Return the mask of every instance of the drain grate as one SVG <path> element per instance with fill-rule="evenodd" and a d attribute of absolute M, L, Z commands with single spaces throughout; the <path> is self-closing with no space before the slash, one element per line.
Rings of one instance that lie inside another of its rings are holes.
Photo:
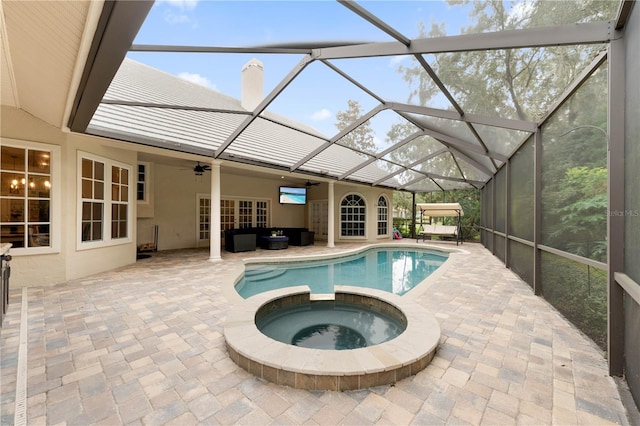
<path fill-rule="evenodd" d="M 22 300 L 20 322 L 20 338 L 18 356 L 15 402 L 14 423 L 15 426 L 25 426 L 27 422 L 27 371 L 28 333 L 28 315 L 27 288 L 22 288 Z"/>

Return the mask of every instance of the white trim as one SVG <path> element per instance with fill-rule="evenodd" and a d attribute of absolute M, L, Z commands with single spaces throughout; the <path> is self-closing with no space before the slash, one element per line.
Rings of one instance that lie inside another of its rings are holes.
<path fill-rule="evenodd" d="M 376 213 L 375 211 L 376 233 L 377 239 L 388 239 L 391 235 L 390 229 L 393 225 L 392 221 L 393 219 L 391 208 L 391 204 L 387 195 L 382 193 L 377 196 L 376 201 Z M 378 212 L 379 205 L 378 204 L 379 200 L 381 197 L 385 199 L 386 203 L 387 216 L 386 223 L 387 224 L 386 229 L 386 234 L 378 234 L 378 225 L 379 221 Z M 391 220 L 391 227 L 390 224 L 390 218 Z"/>
<path fill-rule="evenodd" d="M 149 205 L 149 192 L 150 192 L 152 168 L 151 163 L 146 161 L 137 161 L 134 173 L 135 173 L 135 177 L 134 181 L 135 187 L 134 193 L 135 195 L 135 199 L 138 205 Z M 139 182 L 138 177 L 139 172 L 137 167 L 142 164 L 145 168 L 144 194 L 143 200 L 137 200 L 137 193 L 138 191 L 137 186 Z"/>
<path fill-rule="evenodd" d="M 119 245 L 128 244 L 133 241 L 133 222 L 134 218 L 133 213 L 135 202 L 133 187 L 133 166 L 128 164 L 97 155 L 78 150 L 77 152 L 76 175 L 77 197 L 76 208 L 77 212 L 75 229 L 76 235 L 76 251 L 85 250 Z M 105 164 L 104 177 L 104 208 L 102 224 L 102 232 L 103 240 L 82 242 L 82 206 L 83 202 L 82 193 L 82 160 L 84 159 L 101 162 Z M 111 194 L 112 168 L 114 166 L 128 170 L 127 234 L 126 238 L 111 239 L 111 226 L 112 216 L 111 212 L 112 200 Z"/>
<path fill-rule="evenodd" d="M 272 218 L 273 198 L 265 198 L 237 196 L 221 196 L 220 200 L 223 201 L 227 200 L 234 201 L 234 228 L 239 228 L 239 201 L 248 201 L 253 203 L 252 214 L 252 226 L 256 227 L 257 214 L 255 202 L 262 201 L 267 203 L 267 221 L 266 228 L 271 227 Z M 196 237 L 196 243 L 206 240 L 199 240 L 199 214 L 198 207 L 199 209 L 198 201 L 199 197 L 210 199 L 212 194 L 206 193 L 196 193 L 196 227 L 195 225 L 196 232 L 195 239 Z M 211 227 L 213 222 L 210 218 L 210 225 Z M 210 214 L 213 210 L 211 205 Z M 210 236 L 212 231 L 210 227 Z"/>
<path fill-rule="evenodd" d="M 195 235 L 196 247 L 204 247 L 209 246 L 211 240 L 212 230 L 212 221 L 211 214 L 212 212 L 211 195 L 210 193 L 196 193 L 195 206 Z M 200 239 L 200 201 L 204 199 L 205 200 L 209 200 L 209 239 Z"/>
<path fill-rule="evenodd" d="M 339 210 L 339 230 L 338 234 L 340 240 L 367 240 L 368 236 L 368 222 L 369 208 L 366 197 L 360 193 L 352 191 L 344 194 L 340 199 L 338 204 Z M 361 198 L 364 202 L 365 213 L 364 228 L 364 234 L 355 236 L 342 236 L 342 203 L 349 195 L 355 195 Z M 377 209 L 376 211 L 376 220 L 377 218 Z"/>
<path fill-rule="evenodd" d="M 51 205 L 50 210 L 50 247 L 14 248 L 11 249 L 11 255 L 16 256 L 36 255 L 60 253 L 61 248 L 62 206 L 62 165 L 61 150 L 60 146 L 22 140 L 5 138 L 0 138 L 2 145 L 7 146 L 45 151 L 51 152 L 50 164 L 51 186 L 50 201 Z"/>

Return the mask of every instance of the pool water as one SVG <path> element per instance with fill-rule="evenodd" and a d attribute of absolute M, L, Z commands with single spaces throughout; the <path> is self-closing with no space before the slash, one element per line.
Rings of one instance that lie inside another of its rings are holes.
<path fill-rule="evenodd" d="M 256 324 L 262 333 L 278 341 L 297 346 L 308 348 L 330 350 L 344 350 L 361 348 L 385 342 L 396 337 L 404 331 L 406 327 L 400 320 L 366 306 L 329 301 L 315 301 L 307 304 L 289 306 L 269 313 L 256 319 Z"/>
<path fill-rule="evenodd" d="M 335 285 L 345 285 L 377 289 L 400 295 L 409 291 L 433 273 L 449 256 L 445 253 L 439 253 L 418 249 L 375 248 L 353 255 L 330 259 L 296 262 L 253 264 L 247 265 L 244 276 L 236 285 L 236 290 L 244 299 L 266 291 L 300 285 L 309 285 L 312 294 L 333 294 Z"/>

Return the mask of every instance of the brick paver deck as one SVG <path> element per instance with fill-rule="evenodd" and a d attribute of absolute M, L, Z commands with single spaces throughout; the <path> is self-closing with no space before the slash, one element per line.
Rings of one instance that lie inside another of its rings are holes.
<path fill-rule="evenodd" d="M 480 245 L 466 243 L 438 279 L 416 298 L 419 304 L 432 311 L 439 321 L 443 334 L 434 361 L 421 373 L 392 385 L 351 392 L 305 391 L 276 385 L 257 379 L 233 363 L 228 356 L 221 328 L 230 305 L 221 288 L 223 282 L 242 269 L 242 257 L 282 256 L 282 252 L 264 251 L 223 255 L 224 262 L 209 263 L 207 250 L 165 251 L 125 268 L 50 287 L 27 288 L 28 313 L 26 422 L 30 425 L 59 424 L 175 424 L 360 424 L 594 424 L 630 424 L 617 387 L 608 373 L 603 353 L 555 310 Z M 10 307 L 1 331 L 1 424 L 14 424 L 22 289 L 12 289 Z M 330 249 L 320 245 L 288 248 L 287 255 L 327 252 L 355 247 L 352 243 Z"/>

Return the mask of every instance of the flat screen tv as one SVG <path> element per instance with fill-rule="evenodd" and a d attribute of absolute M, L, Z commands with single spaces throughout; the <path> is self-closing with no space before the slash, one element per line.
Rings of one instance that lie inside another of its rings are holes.
<path fill-rule="evenodd" d="M 279 189 L 279 203 L 284 204 L 305 205 L 307 196 L 307 188 L 303 187 L 291 187 L 281 186 Z"/>

